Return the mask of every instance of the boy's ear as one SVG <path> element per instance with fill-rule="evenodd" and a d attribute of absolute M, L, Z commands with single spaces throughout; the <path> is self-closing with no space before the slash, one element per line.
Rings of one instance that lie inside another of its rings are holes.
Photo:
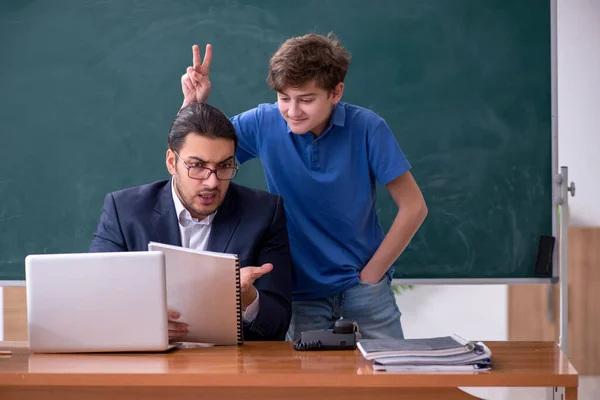
<path fill-rule="evenodd" d="M 337 104 L 340 101 L 343 94 L 344 88 L 344 84 L 345 83 L 341 82 L 337 84 L 333 91 L 332 96 L 333 104 Z"/>

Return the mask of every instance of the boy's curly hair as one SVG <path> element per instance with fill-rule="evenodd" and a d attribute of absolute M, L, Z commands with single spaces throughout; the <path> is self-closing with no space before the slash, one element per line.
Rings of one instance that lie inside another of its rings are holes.
<path fill-rule="evenodd" d="M 277 92 L 281 92 L 288 88 L 298 88 L 314 79 L 317 86 L 330 92 L 340 83 L 344 81 L 350 63 L 351 55 L 340 43 L 336 36 L 331 32 L 327 36 L 311 33 L 303 36 L 291 38 L 283 43 L 271 58 L 267 80 L 267 84 Z"/>

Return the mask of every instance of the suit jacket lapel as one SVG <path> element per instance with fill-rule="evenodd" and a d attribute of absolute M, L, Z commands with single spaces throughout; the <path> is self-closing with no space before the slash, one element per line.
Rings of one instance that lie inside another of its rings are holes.
<path fill-rule="evenodd" d="M 239 216 L 237 212 L 235 196 L 236 189 L 234 183 L 231 183 L 222 205 L 219 208 L 212 223 L 211 232 L 207 246 L 207 251 L 220 252 L 226 252 L 227 245 L 228 245 L 239 222 Z"/>
<path fill-rule="evenodd" d="M 181 239 L 178 221 L 172 196 L 171 187 L 171 180 L 169 180 L 159 194 L 157 202 L 155 206 L 153 215 L 151 217 L 151 222 L 155 230 L 155 236 L 158 242 L 177 246 L 181 246 Z"/>

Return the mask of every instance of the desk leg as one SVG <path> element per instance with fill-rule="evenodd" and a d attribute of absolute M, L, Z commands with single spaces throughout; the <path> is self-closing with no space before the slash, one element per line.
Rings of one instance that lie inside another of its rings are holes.
<path fill-rule="evenodd" d="M 578 387 L 565 387 L 565 400 L 577 400 L 578 398 Z"/>

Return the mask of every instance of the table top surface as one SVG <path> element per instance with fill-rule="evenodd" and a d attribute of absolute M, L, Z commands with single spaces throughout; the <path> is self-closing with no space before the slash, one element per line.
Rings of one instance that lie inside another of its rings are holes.
<path fill-rule="evenodd" d="M 11 355 L 0 356 L 0 386 L 196 386 L 219 387 L 287 387 L 293 386 L 312 387 L 414 387 L 499 386 L 578 386 L 578 374 L 555 342 L 485 342 L 492 352 L 493 371 L 446 372 L 379 372 L 372 369 L 372 361 L 365 360 L 359 351 L 294 351 L 291 342 L 245 342 L 242 346 L 178 349 L 165 353 L 59 354 L 35 354 L 30 352 L 27 342 L 0 342 L 0 350 L 11 350 Z"/>

